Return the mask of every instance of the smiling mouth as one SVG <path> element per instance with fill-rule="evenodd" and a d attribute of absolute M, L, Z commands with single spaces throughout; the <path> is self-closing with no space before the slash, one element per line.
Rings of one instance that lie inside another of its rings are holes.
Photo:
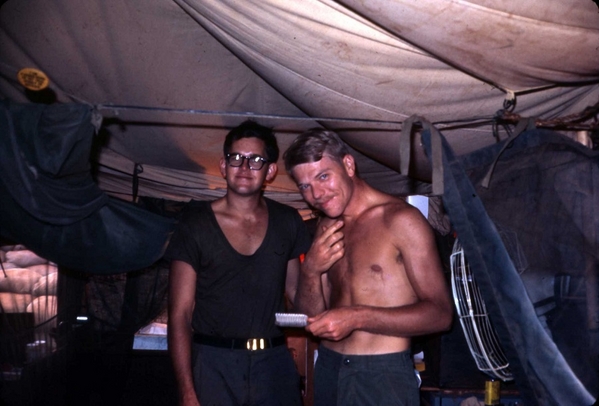
<path fill-rule="evenodd" d="M 328 198 L 324 200 L 322 200 L 322 199 L 316 202 L 315 201 L 315 206 L 319 208 L 323 209 L 327 206 L 329 205 L 329 204 L 332 200 L 332 198 Z"/>

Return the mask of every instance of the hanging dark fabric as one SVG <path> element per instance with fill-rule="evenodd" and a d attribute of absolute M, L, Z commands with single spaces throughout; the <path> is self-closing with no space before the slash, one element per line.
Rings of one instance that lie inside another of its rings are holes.
<path fill-rule="evenodd" d="M 23 244 L 39 255 L 62 266 L 94 273 L 116 273 L 139 269 L 150 265 L 161 257 L 174 227 L 174 220 L 160 216 L 106 195 L 95 185 L 90 172 L 90 153 L 97 117 L 90 106 L 78 104 L 39 105 L 33 104 L 16 104 L 5 100 L 0 103 L 0 236 Z"/>
<path fill-rule="evenodd" d="M 540 198 L 532 191 L 518 187 L 517 183 L 524 175 L 526 167 L 540 166 L 545 162 L 556 165 L 553 169 L 576 172 L 577 167 L 552 162 L 539 154 L 543 151 L 542 145 L 550 145 L 544 149 L 558 153 L 567 150 L 574 150 L 588 162 L 587 167 L 597 167 L 598 154 L 550 132 L 536 130 L 522 133 L 518 138 L 510 140 L 512 147 L 504 150 L 496 165 L 492 182 L 488 190 L 494 192 L 483 201 L 481 193 L 489 193 L 480 184 L 502 148 L 502 144 L 476 152 L 467 157 L 456 157 L 445 139 L 441 136 L 444 173 L 443 203 L 464 248 L 465 253 L 484 298 L 488 312 L 504 348 L 525 404 L 565 406 L 592 405 L 597 395 L 597 372 L 592 360 L 597 360 L 596 347 L 591 341 L 594 333 L 584 325 L 578 328 L 585 334 L 572 343 L 564 343 L 558 339 L 564 332 L 558 326 L 552 333 L 541 323 L 529 298 L 533 291 L 518 273 L 493 223 L 500 218 L 496 211 L 491 218 L 485 207 L 486 204 L 503 210 L 502 227 L 519 227 L 510 218 L 520 223 L 532 223 L 536 217 L 556 232 L 578 226 L 551 215 L 552 223 L 543 217 L 544 213 L 525 211 L 525 217 L 519 216 L 516 207 L 507 207 L 506 190 L 513 196 L 512 202 L 524 205 Z M 535 235 L 520 234 L 530 267 L 536 267 L 536 260 L 543 261 L 541 257 L 534 257 L 534 250 L 540 254 L 552 248 L 540 245 L 544 231 L 540 228 Z M 567 187 L 565 182 L 572 182 L 578 186 L 591 183 L 590 200 L 596 201 L 599 193 L 594 192 L 598 177 L 592 175 L 597 169 L 589 169 L 578 182 L 571 178 L 562 178 L 560 185 Z M 590 351 L 587 356 L 591 361 L 589 366 L 578 357 L 564 358 L 573 351 L 572 347 L 583 345 Z M 590 232 L 587 247 L 581 244 L 580 251 L 596 256 L 598 246 L 596 233 Z M 572 270 L 584 274 L 589 266 L 596 271 L 597 262 L 595 258 L 590 260 L 591 266 L 583 260 L 575 263 Z M 435 155 L 431 150 L 431 131 L 424 130 L 422 136 L 427 155 Z M 502 162 L 519 155 L 522 165 L 506 178 L 503 172 L 516 165 L 514 161 Z M 572 192 L 574 210 L 579 211 L 592 204 L 582 204 L 581 197 Z M 537 171 L 529 171 L 531 183 L 541 175 Z M 476 176 L 476 189 L 469 178 Z M 558 263 L 556 273 L 564 270 Z M 592 219 L 592 210 L 587 213 Z M 522 228 L 517 232 L 526 233 Z M 556 144 L 544 144 L 551 141 Z M 559 349 L 557 343 L 563 344 Z"/>

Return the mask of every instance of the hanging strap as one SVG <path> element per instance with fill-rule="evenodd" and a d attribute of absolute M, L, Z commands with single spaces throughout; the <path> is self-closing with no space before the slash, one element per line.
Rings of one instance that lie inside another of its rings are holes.
<path fill-rule="evenodd" d="M 530 117 L 519 121 L 514 130 L 514 131 L 505 142 L 495 158 L 488 171 L 481 183 L 481 187 L 488 188 L 493 173 L 498 160 L 506 148 L 508 148 L 517 137 L 526 130 L 526 131 L 531 130 L 536 128 L 535 121 L 537 119 Z"/>
<path fill-rule="evenodd" d="M 435 195 L 442 195 L 444 190 L 443 178 L 442 145 L 441 133 L 436 129 L 432 123 L 425 118 L 417 115 L 412 115 L 403 122 L 399 141 L 400 169 L 401 174 L 408 176 L 411 156 L 411 147 L 412 131 L 414 124 L 419 124 L 422 129 L 430 131 L 431 137 L 431 156 L 430 158 L 432 166 L 432 193 Z"/>
<path fill-rule="evenodd" d="M 143 167 L 140 163 L 135 163 L 134 168 L 132 184 L 132 200 L 133 202 L 137 202 L 138 191 L 139 183 L 139 174 L 144 172 L 143 171 Z"/>

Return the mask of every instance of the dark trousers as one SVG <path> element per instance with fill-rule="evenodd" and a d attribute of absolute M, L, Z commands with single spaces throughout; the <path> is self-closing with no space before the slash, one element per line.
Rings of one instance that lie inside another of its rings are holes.
<path fill-rule="evenodd" d="M 230 349 L 220 348 L 194 343 L 193 347 L 194 353 L 193 370 L 196 392 L 202 406 L 302 406 L 302 401 L 300 387 L 300 378 L 290 353 L 285 345 L 258 351 L 249 351 L 241 349 Z"/>
<path fill-rule="evenodd" d="M 409 351 L 380 355 L 344 355 L 326 348 L 320 345 L 314 375 L 314 406 L 420 406 L 420 399 L 417 379 L 412 359 Z"/>

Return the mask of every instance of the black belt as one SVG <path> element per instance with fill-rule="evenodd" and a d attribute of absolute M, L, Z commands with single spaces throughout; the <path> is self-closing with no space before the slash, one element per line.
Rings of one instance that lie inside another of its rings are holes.
<path fill-rule="evenodd" d="M 193 339 L 195 343 L 216 347 L 234 349 L 244 349 L 252 351 L 266 349 L 282 345 L 286 343 L 285 335 L 272 338 L 237 338 L 235 339 L 210 336 L 199 334 L 194 334 Z"/>

